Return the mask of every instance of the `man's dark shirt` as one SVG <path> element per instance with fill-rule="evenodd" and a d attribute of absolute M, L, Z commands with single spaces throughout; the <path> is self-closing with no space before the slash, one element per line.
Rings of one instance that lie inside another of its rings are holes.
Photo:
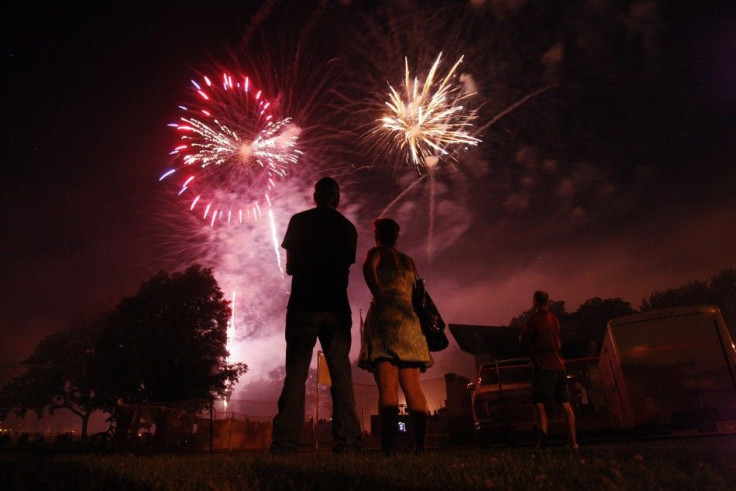
<path fill-rule="evenodd" d="M 353 224 L 334 208 L 320 206 L 294 215 L 290 221 L 282 245 L 288 251 L 287 274 L 292 275 L 292 287 L 287 309 L 325 312 L 350 313 L 347 291 L 350 264 L 355 263 L 357 239 L 357 232 Z"/>

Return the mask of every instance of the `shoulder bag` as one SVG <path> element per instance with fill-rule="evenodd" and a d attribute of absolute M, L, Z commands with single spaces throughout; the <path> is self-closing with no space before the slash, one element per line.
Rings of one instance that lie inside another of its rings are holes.
<path fill-rule="evenodd" d="M 426 339 L 430 351 L 435 352 L 443 350 L 448 347 L 449 341 L 444 332 L 445 327 L 445 323 L 431 298 L 427 292 L 425 282 L 423 279 L 416 278 L 414 285 L 412 299 L 413 307 L 420 321 L 422 331 Z"/>

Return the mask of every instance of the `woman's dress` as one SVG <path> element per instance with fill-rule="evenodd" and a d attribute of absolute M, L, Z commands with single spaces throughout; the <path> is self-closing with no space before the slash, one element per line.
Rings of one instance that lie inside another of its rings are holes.
<path fill-rule="evenodd" d="M 361 339 L 361 349 L 358 364 L 363 369 L 372 370 L 378 361 L 393 360 L 400 366 L 417 366 L 423 371 L 433 363 L 426 341 L 421 329 L 419 320 L 414 311 L 412 304 L 412 294 L 415 277 L 413 270 L 378 270 L 378 285 L 386 301 L 379 307 L 373 299 L 362 328 Z"/>

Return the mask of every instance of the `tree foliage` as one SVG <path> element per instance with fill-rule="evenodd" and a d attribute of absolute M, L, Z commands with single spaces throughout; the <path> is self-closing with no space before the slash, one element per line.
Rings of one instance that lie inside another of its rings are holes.
<path fill-rule="evenodd" d="M 608 321 L 615 318 L 635 313 L 630 303 L 618 298 L 603 299 L 596 297 L 588 300 L 581 305 L 577 311 L 561 319 L 563 330 L 563 341 L 566 357 L 574 358 L 597 355 L 602 345 Z"/>
<path fill-rule="evenodd" d="M 224 396 L 227 390 L 247 368 L 243 363 L 227 364 L 227 327 L 231 311 L 229 305 L 210 270 L 195 264 L 182 273 L 161 272 L 144 282 L 135 296 L 124 298 L 113 313 L 110 327 L 102 334 L 93 363 L 105 408 L 112 411 L 119 398 L 128 403 L 159 402 L 192 399 L 208 399 L 214 396 Z"/>
<path fill-rule="evenodd" d="M 99 407 L 89 363 L 93 356 L 96 343 L 101 333 L 107 325 L 108 314 L 104 314 L 93 318 L 76 320 L 65 330 L 48 335 L 37 345 L 31 356 L 22 362 L 27 371 L 3 387 L 0 393 L 0 416 L 4 416 L 11 411 L 22 417 L 29 411 L 33 412 L 40 418 L 46 413 L 53 415 L 57 409 L 66 409 L 82 419 L 81 437 L 85 439 L 90 415 Z"/>
<path fill-rule="evenodd" d="M 661 291 L 656 291 L 646 299 L 642 300 L 641 311 L 689 305 L 717 305 L 721 311 L 725 321 L 731 332 L 732 336 L 736 333 L 736 269 L 725 269 L 706 282 L 693 281 L 682 286 Z"/>
<path fill-rule="evenodd" d="M 87 424 L 90 416 L 96 409 L 114 413 L 118 399 L 131 403 L 200 399 L 222 396 L 247 369 L 245 363 L 228 364 L 226 344 L 230 308 L 210 270 L 194 265 L 182 273 L 159 273 L 143 283 L 135 296 L 124 298 L 114 311 L 91 318 L 74 322 L 68 329 L 48 335 L 36 347 L 32 355 L 22 362 L 27 371 L 15 378 L 0 390 L 0 418 L 12 411 L 21 417 L 30 411 L 41 417 L 46 413 L 52 414 L 59 409 L 67 409 L 82 419 L 82 437 L 86 436 Z"/>

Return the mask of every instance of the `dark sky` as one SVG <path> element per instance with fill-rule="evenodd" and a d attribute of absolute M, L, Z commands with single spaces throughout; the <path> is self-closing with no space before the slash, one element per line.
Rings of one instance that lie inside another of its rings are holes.
<path fill-rule="evenodd" d="M 563 12 L 551 17 L 549 31 L 536 27 L 543 13 L 521 0 L 514 2 L 450 2 L 477 26 L 494 16 L 501 44 L 484 38 L 462 39 L 476 83 L 488 98 L 485 119 L 554 79 L 558 84 L 547 98 L 539 97 L 489 129 L 480 148 L 469 153 L 456 172 L 417 187 L 391 210 L 405 228 L 400 247 L 413 254 L 448 322 L 501 326 L 528 307 L 531 291 L 543 287 L 572 310 L 591 297 L 620 297 L 636 306 L 651 292 L 707 278 L 736 265 L 735 127 L 736 103 L 736 18 L 728 2 L 615 2 L 606 7 L 595 1 L 579 2 L 582 14 Z M 307 2 L 301 10 L 288 9 L 279 2 L 28 2 L 2 3 L 2 275 L 0 281 L 0 383 L 19 373 L 19 364 L 45 334 L 62 328 L 73 316 L 111 307 L 156 271 L 180 266 L 167 258 L 158 215 L 179 212 L 165 209 L 159 180 L 173 142 L 168 124 L 191 78 L 205 67 L 230 58 L 257 8 L 266 3 L 259 26 L 289 32 L 291 26 L 302 26 L 318 2 Z M 361 254 L 371 245 L 370 220 L 396 193 L 368 203 L 386 190 L 368 187 L 378 179 L 368 175 L 346 190 L 345 212 L 356 221 L 361 235 Z M 312 48 L 328 49 L 333 33 L 350 31 L 356 9 L 372 14 L 374 2 L 329 2 Z M 282 329 L 280 303 L 263 316 L 261 335 L 249 337 L 255 346 L 273 346 Z M 270 350 L 242 351 L 255 377 L 278 365 L 281 344 Z M 292 187 L 302 193 L 284 202 L 278 221 L 282 229 L 289 214 L 309 205 L 309 183 Z M 355 266 L 350 288 L 354 311 L 365 310 L 368 295 Z M 225 284 L 241 272 L 222 252 L 217 263 Z M 450 349 L 438 359 L 442 368 L 461 356 Z M 389 186 L 401 191 L 412 180 L 404 175 Z M 245 250 L 257 243 L 247 236 L 234 243 Z M 252 277 L 244 280 L 250 290 L 266 296 Z M 405 1 L 407 12 L 417 2 Z"/>

